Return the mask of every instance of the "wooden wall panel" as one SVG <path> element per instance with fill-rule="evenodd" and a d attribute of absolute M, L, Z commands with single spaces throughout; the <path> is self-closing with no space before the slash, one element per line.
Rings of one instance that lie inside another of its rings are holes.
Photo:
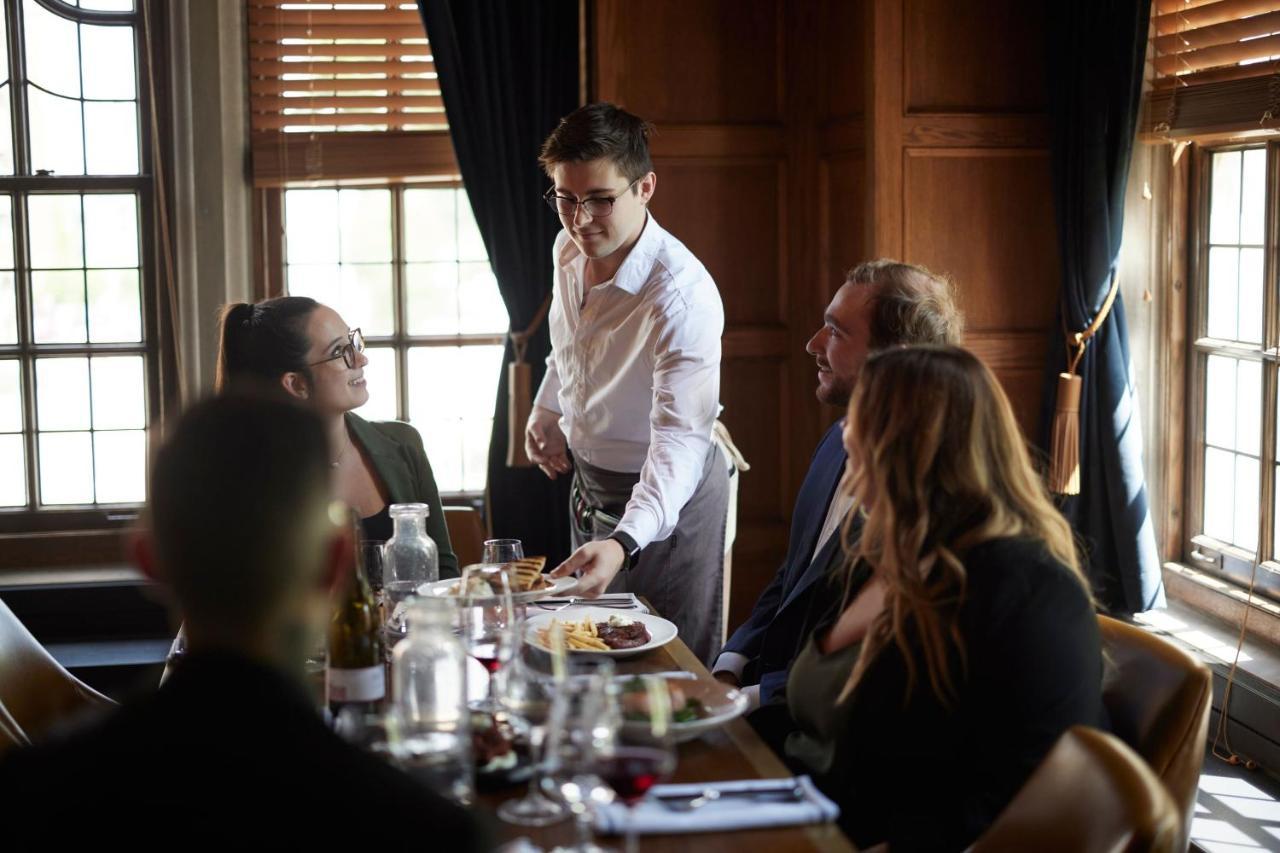
<path fill-rule="evenodd" d="M 784 169 L 776 162 L 739 162 L 731 159 L 674 161 L 655 157 L 658 185 L 651 208 L 659 223 L 682 241 L 702 261 L 719 285 L 722 295 L 733 294 L 733 299 L 723 299 L 727 326 L 785 323 L 786 284 L 785 245 L 779 229 L 786 216 Z M 743 246 L 753 247 L 744 253 Z"/>
<path fill-rule="evenodd" d="M 906 0 L 904 22 L 905 111 L 970 113 L 993 112 L 1039 112 L 1044 106 L 1045 77 L 1043 64 L 1045 13 L 1043 3 L 1020 0 L 984 0 L 980 7 L 951 0 Z"/>
<path fill-rule="evenodd" d="M 1058 263 L 1047 151 L 983 149 L 907 150 L 904 170 L 905 228 L 905 255 L 909 260 L 953 276 L 970 331 L 1043 329 L 1052 321 L 1058 273 Z"/>
<path fill-rule="evenodd" d="M 695 3 L 655 0 L 632 2 L 604 0 L 595 4 L 595 88 L 599 97 L 614 101 L 654 123 L 773 122 L 781 119 L 783 95 L 782 3 L 768 0 L 701 0 Z"/>
<path fill-rule="evenodd" d="M 824 157 L 821 166 L 821 184 L 823 219 L 821 226 L 821 268 L 828 299 L 833 296 L 848 270 L 863 259 L 866 224 L 866 160 L 861 150 Z M 816 317 L 812 325 L 816 331 L 819 322 Z"/>
<path fill-rule="evenodd" d="M 778 523 L 788 521 L 794 496 L 788 494 L 785 473 L 787 455 L 777 452 L 789 444 L 790 431 L 784 419 L 777 416 L 786 406 L 787 393 L 786 358 L 739 357 L 725 360 L 721 378 L 721 399 L 725 409 L 724 421 L 734 435 L 736 444 L 753 466 L 742 482 L 750 487 L 740 489 L 740 518 Z"/>

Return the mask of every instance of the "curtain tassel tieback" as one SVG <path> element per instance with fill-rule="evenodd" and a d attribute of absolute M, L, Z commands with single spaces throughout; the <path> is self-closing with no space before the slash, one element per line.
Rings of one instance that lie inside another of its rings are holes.
<path fill-rule="evenodd" d="M 1080 493 L 1080 406 L 1083 388 L 1083 379 L 1077 372 L 1090 339 L 1094 336 L 1107 317 L 1118 293 L 1118 276 L 1113 271 L 1111 286 L 1103 305 L 1088 327 L 1083 332 L 1067 333 L 1068 370 L 1058 375 L 1055 409 L 1051 432 L 1048 486 L 1051 493 L 1062 495 L 1076 495 Z"/>
<path fill-rule="evenodd" d="M 528 327 L 521 332 L 509 331 L 513 349 L 513 358 L 508 367 L 508 433 L 506 466 L 510 468 L 532 468 L 532 463 L 525 452 L 524 433 L 526 424 L 532 410 L 532 368 L 525 360 L 529 340 L 538 332 L 548 312 L 552 296 L 549 292 Z"/>

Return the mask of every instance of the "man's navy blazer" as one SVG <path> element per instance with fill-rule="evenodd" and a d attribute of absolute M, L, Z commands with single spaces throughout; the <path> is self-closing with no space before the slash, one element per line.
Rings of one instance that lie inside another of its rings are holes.
<path fill-rule="evenodd" d="M 841 554 L 839 536 L 832 536 L 814 560 L 814 551 L 833 496 L 843 474 L 847 457 L 842 441 L 843 418 L 829 428 L 817 447 L 795 503 L 787 553 L 774 578 L 759 597 L 748 620 L 734 632 L 721 651 L 738 653 L 749 659 L 742 676 L 743 685 L 759 683 L 761 704 L 767 704 L 774 693 L 785 685 L 790 666 L 812 626 L 808 624 L 811 600 L 816 591 L 826 588 L 823 580 Z"/>

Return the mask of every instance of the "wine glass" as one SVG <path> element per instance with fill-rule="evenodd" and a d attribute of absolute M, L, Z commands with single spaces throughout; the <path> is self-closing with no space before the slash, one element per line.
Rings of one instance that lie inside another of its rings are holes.
<path fill-rule="evenodd" d="M 574 814 L 578 840 L 574 847 L 559 847 L 552 853 L 614 853 L 595 844 L 591 836 L 592 805 L 606 805 L 614 799 L 613 790 L 599 778 L 599 756 L 610 752 L 618 735 L 619 721 L 616 702 L 612 695 L 615 688 L 612 663 L 606 659 L 587 663 L 574 661 L 565 680 L 556 690 L 551 707 L 546 752 L 546 776 L 543 782 L 544 789 L 556 792 Z"/>
<path fill-rule="evenodd" d="M 514 727 L 527 738 L 533 771 L 525 797 L 504 802 L 498 809 L 498 816 L 507 822 L 523 826 L 545 826 L 564 820 L 569 814 L 562 805 L 541 793 L 544 759 L 542 751 L 550 718 L 552 701 L 565 679 L 538 670 L 522 655 L 517 655 L 511 663 L 501 669 L 496 679 L 498 702 L 507 713 Z"/>
<path fill-rule="evenodd" d="M 666 679 L 652 675 L 640 675 L 626 680 L 612 696 L 618 707 L 618 716 L 635 724 L 634 743 L 623 743 L 618 737 L 610 741 L 597 752 L 597 773 L 627 807 L 628 813 L 625 841 L 625 853 L 638 852 L 638 841 L 634 820 L 634 809 L 645 797 L 653 785 L 669 777 L 675 768 L 676 761 L 672 729 L 673 719 L 670 694 Z"/>
<path fill-rule="evenodd" d="M 521 539 L 491 539 L 483 542 L 482 562 L 489 564 L 503 564 L 525 558 Z"/>
<path fill-rule="evenodd" d="M 516 654 L 519 641 L 518 626 L 512 601 L 509 576 L 502 566 L 478 564 L 465 567 L 462 577 L 463 600 L 462 639 L 469 655 L 477 660 L 490 675 L 487 695 L 477 709 L 491 714 L 498 710 L 493 676 Z"/>

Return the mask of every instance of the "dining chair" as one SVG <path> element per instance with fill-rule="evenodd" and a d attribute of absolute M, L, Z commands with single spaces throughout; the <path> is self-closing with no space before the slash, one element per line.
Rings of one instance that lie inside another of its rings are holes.
<path fill-rule="evenodd" d="M 79 680 L 58 663 L 41 645 L 4 602 L 0 600 L 0 754 L 13 747 L 26 745 L 58 724 L 79 715 L 114 706 L 113 701 Z"/>
<path fill-rule="evenodd" d="M 1046 853 L 1173 853 L 1180 833 L 1180 811 L 1161 781 L 1140 757 L 1116 737 L 1086 726 L 1076 726 L 1066 731 L 1009 804 L 970 849 L 969 853 L 1000 853 L 1031 850 Z"/>
<path fill-rule="evenodd" d="M 1206 744 L 1212 694 L 1212 676 L 1206 664 L 1170 642 L 1129 623 L 1099 615 L 1098 620 L 1104 646 L 1112 668 L 1102 694 L 1110 719 L 1111 731 L 1141 756 L 1166 786 L 1181 814 L 1181 827 L 1178 850 L 1186 850 Z"/>
<path fill-rule="evenodd" d="M 465 566 L 481 562 L 483 553 L 483 544 L 487 536 L 479 513 L 474 507 L 463 507 L 445 506 L 444 511 L 446 525 L 453 550 L 457 557 L 459 566 Z"/>

